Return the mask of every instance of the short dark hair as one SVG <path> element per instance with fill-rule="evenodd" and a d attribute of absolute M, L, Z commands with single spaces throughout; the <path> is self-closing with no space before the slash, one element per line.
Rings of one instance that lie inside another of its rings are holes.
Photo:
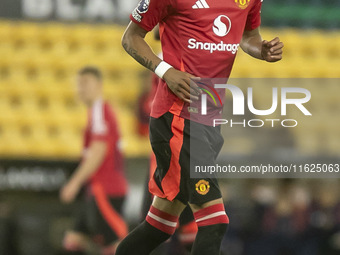
<path fill-rule="evenodd" d="M 86 66 L 82 68 L 78 71 L 79 76 L 80 75 L 84 75 L 89 74 L 95 76 L 97 79 L 102 80 L 103 78 L 103 76 L 101 70 L 99 68 L 92 66 Z"/>

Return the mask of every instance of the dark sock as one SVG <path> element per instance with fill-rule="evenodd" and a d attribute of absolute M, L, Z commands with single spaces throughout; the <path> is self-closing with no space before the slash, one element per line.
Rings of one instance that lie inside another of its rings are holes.
<path fill-rule="evenodd" d="M 216 224 L 212 225 L 199 227 L 195 241 L 193 245 L 191 254 L 194 255 L 207 255 L 205 254 L 214 255 L 219 255 L 220 253 L 220 248 L 222 240 L 227 229 L 228 224 Z"/>
<path fill-rule="evenodd" d="M 119 245 L 116 252 L 116 255 L 149 255 L 155 248 L 168 239 L 171 235 L 161 231 L 158 229 L 150 225 L 148 222 L 144 221 L 125 238 Z"/>

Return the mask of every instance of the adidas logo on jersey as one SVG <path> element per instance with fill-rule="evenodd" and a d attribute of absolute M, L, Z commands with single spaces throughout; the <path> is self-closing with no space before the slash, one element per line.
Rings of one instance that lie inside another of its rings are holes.
<path fill-rule="evenodd" d="M 201 9 L 210 8 L 206 1 L 207 0 L 199 0 L 191 7 L 194 9 Z"/>

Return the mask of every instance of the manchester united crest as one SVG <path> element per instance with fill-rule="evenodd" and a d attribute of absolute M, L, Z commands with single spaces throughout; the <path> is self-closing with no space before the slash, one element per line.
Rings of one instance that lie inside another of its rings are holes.
<path fill-rule="evenodd" d="M 205 195 L 209 192 L 210 188 L 209 182 L 204 180 L 201 180 L 196 183 L 196 190 L 199 194 L 204 195 Z"/>
<path fill-rule="evenodd" d="M 239 8 L 244 9 L 248 7 L 251 0 L 235 0 L 235 2 Z"/>

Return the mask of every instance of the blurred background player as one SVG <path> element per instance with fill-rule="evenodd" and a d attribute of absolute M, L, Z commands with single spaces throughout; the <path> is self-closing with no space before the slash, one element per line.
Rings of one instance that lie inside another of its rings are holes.
<path fill-rule="evenodd" d="M 88 107 L 88 123 L 84 135 L 84 143 L 83 158 L 80 164 L 70 179 L 60 192 L 60 197 L 63 203 L 72 203 L 82 187 L 86 187 L 84 206 L 80 211 L 75 224 L 74 228 L 66 233 L 63 244 L 67 254 L 102 254 L 109 255 L 114 254 L 116 243 L 127 234 L 127 227 L 121 215 L 122 207 L 127 191 L 127 182 L 124 176 L 123 158 L 119 146 L 119 134 L 115 116 L 109 104 L 103 101 L 102 94 L 102 74 L 96 67 L 84 67 L 78 72 L 77 83 L 78 98 Z"/>

